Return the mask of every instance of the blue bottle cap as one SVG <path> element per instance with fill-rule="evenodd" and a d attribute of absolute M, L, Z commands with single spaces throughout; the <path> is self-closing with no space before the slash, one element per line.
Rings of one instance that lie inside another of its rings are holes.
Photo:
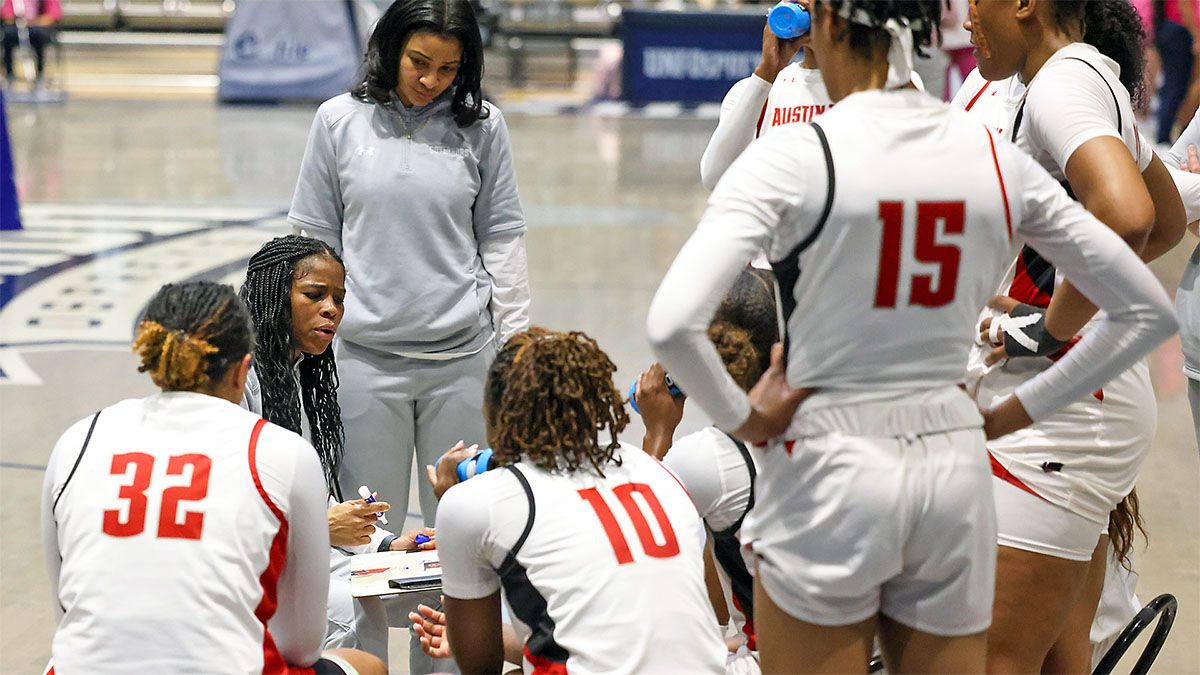
<path fill-rule="evenodd" d="M 768 14 L 768 24 L 772 32 L 781 39 L 790 39 L 802 36 L 809 32 L 811 25 L 810 13 L 797 3 L 788 0 L 784 0 L 773 7 Z"/>
<path fill-rule="evenodd" d="M 637 406 L 635 397 L 637 386 L 637 382 L 636 379 L 630 386 L 628 396 L 630 404 L 635 413 L 640 415 L 640 411 Z"/>

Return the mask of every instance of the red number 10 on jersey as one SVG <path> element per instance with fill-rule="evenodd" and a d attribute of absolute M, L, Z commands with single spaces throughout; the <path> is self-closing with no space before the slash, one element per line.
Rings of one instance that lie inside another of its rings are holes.
<path fill-rule="evenodd" d="M 183 501 L 200 501 L 207 495 L 211 459 L 204 455 L 192 453 L 169 457 L 166 475 L 183 475 L 185 467 L 191 467 L 191 479 L 188 485 L 179 485 L 163 489 L 157 533 L 158 537 L 199 540 L 203 527 L 204 513 L 186 511 L 182 522 L 178 522 L 179 503 Z M 126 475 L 132 465 L 133 475 L 130 484 L 121 486 L 117 497 L 128 502 L 127 517 L 122 521 L 120 509 L 105 510 L 103 514 L 103 532 L 116 537 L 134 536 L 144 532 L 148 499 L 146 493 L 150 486 L 155 457 L 144 453 L 128 453 L 113 456 L 110 475 Z"/>
<path fill-rule="evenodd" d="M 643 549 L 647 556 L 655 558 L 670 558 L 680 553 L 678 541 L 664 510 L 648 484 L 641 483 L 629 483 L 615 486 L 612 491 L 628 515 Z M 596 488 L 589 488 L 578 491 L 580 495 L 595 511 L 614 550 L 619 565 L 635 562 L 628 542 L 607 502 Z M 641 507 L 633 497 L 636 492 L 650 510 L 664 538 L 662 543 L 657 542 Z"/>

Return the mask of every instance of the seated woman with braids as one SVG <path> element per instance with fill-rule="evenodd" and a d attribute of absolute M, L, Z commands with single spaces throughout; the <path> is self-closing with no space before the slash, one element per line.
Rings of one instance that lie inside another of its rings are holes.
<path fill-rule="evenodd" d="M 758 672 L 756 639 L 753 620 L 753 553 L 740 542 L 741 524 L 754 505 L 753 492 L 758 472 L 754 457 L 744 443 L 712 425 L 674 441 L 672 437 L 683 416 L 684 400 L 670 395 L 662 366 L 656 363 L 639 377 L 635 400 L 646 428 L 643 449 L 664 462 L 682 482 L 711 536 L 713 556 L 722 588 L 709 591 L 715 602 L 724 595 L 733 600 L 729 612 L 740 639 L 730 645 L 738 645 L 730 658 L 731 673 L 734 661 L 742 662 L 735 672 Z M 769 270 L 747 267 L 742 271 L 719 306 L 707 333 L 736 385 L 749 392 L 770 365 L 772 346 L 779 340 L 779 322 L 776 306 L 774 275 Z"/>
<path fill-rule="evenodd" d="M 238 407 L 254 349 L 254 331 L 248 312 L 231 287 L 206 281 L 164 285 L 152 298 L 141 316 L 133 348 L 160 393 L 115 403 L 73 425 L 60 438 L 48 462 L 42 497 L 42 534 L 56 621 L 49 672 L 112 673 L 307 673 L 361 675 L 386 673 L 386 665 L 375 656 L 347 648 L 322 653 L 327 577 L 322 556 L 327 546 L 321 468 L 309 442 Z"/>
<path fill-rule="evenodd" d="M 484 392 L 484 418 L 496 468 L 457 485 L 456 465 L 465 450 L 444 454 L 435 470 L 434 491 L 440 498 L 437 516 L 448 634 L 463 637 L 452 648 L 462 673 L 499 672 L 505 657 L 500 609 L 502 588 L 512 616 L 523 625 L 525 671 L 587 673 L 724 673 L 725 649 L 704 586 L 702 523 L 683 488 L 668 470 L 636 447 L 617 442 L 628 421 L 622 397 L 611 379 L 616 366 L 591 338 L 579 332 L 561 333 L 533 327 L 510 338 L 491 366 Z"/>
<path fill-rule="evenodd" d="M 431 527 L 397 536 L 375 526 L 379 514 L 390 509 L 386 502 L 367 503 L 362 499 L 344 500 L 336 478 L 343 452 L 343 429 L 337 395 L 338 377 L 331 343 L 343 315 L 345 271 L 342 261 L 329 246 L 318 240 L 291 234 L 268 241 L 250 260 L 241 296 L 249 308 L 259 339 L 242 406 L 310 440 L 320 460 L 327 485 L 330 552 L 329 622 L 325 645 L 361 648 L 386 660 L 387 656 L 387 615 L 379 598 L 352 598 L 350 588 L 350 556 L 356 553 L 434 548 L 434 542 L 416 544 L 416 535 L 435 536 Z"/>

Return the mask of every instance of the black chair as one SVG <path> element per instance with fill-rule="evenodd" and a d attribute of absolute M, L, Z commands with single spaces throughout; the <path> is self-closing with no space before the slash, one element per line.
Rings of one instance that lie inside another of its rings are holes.
<path fill-rule="evenodd" d="M 1135 675 L 1142 675 L 1149 672 L 1151 666 L 1157 657 L 1171 630 L 1177 611 L 1177 600 L 1172 594 L 1162 594 L 1150 601 L 1134 618 L 1121 633 L 1113 645 L 1096 666 L 1093 675 L 1110 675 L 1115 667 L 1141 633 L 1158 617 L 1158 621 L 1144 650 L 1131 672 Z"/>

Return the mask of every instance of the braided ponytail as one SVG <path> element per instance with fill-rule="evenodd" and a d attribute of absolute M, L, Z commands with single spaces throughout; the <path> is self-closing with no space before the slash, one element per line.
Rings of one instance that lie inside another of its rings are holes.
<path fill-rule="evenodd" d="M 139 372 L 148 372 L 156 384 L 166 391 L 198 391 L 208 389 L 223 376 L 229 367 L 253 350 L 254 334 L 247 310 L 230 287 L 210 282 L 200 281 L 165 285 L 153 296 L 143 312 L 132 347 L 140 359 Z"/>

